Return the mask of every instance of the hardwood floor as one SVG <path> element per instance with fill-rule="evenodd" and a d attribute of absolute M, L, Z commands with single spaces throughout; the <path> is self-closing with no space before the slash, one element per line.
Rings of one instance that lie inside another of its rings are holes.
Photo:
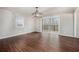
<path fill-rule="evenodd" d="M 34 32 L 26 34 L 13 37 L 2 39 L 0 39 L 0 52 L 58 52 L 56 51 L 61 52 L 78 52 L 79 50 L 79 38 L 75 38 L 67 37 L 59 35 L 59 37 L 58 38 L 54 38 L 52 37 L 54 36 L 50 36 L 53 38 L 48 38 L 50 37 L 46 38 L 48 37 L 46 36 L 47 37 L 43 36 L 43 34 L 39 32 Z"/>
<path fill-rule="evenodd" d="M 76 52 L 78 51 L 79 53 L 79 38 L 73 38 L 75 37 L 70 38 L 72 37 L 59 36 L 60 40 L 60 45 L 61 51 L 65 51 Z"/>

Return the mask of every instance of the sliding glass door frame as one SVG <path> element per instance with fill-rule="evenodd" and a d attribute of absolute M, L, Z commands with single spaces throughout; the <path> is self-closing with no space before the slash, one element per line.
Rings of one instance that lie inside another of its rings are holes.
<path fill-rule="evenodd" d="M 58 22 L 58 31 L 49 31 L 50 29 L 49 27 L 47 33 L 48 32 L 49 33 L 58 33 L 59 35 L 60 31 L 60 21 L 61 17 L 58 15 L 56 15 L 52 17 L 58 16 L 56 17 L 59 17 Z M 45 32 L 47 31 L 44 31 L 43 25 L 44 26 L 43 24 L 44 20 L 42 18 L 42 32 Z M 52 24 L 51 23 L 51 25 L 52 25 Z"/>

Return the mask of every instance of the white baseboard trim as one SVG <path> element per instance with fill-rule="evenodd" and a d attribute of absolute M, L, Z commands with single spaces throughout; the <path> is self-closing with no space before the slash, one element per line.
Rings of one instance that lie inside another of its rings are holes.
<path fill-rule="evenodd" d="M 32 32 L 23 32 L 25 33 L 21 33 L 10 35 L 2 37 L 0 37 L 0 39 L 3 39 L 12 37 L 25 34 L 30 33 Z"/>
<path fill-rule="evenodd" d="M 70 37 L 79 38 L 79 37 L 77 37 L 70 35 L 58 34 L 60 35 Z"/>
<path fill-rule="evenodd" d="M 59 34 L 59 35 L 71 37 L 75 37 L 72 35 L 71 35 Z"/>
<path fill-rule="evenodd" d="M 1 39 L 3 39 L 16 36 L 25 34 L 33 32 L 34 31 L 32 31 L 28 32 L 20 33 L 7 36 L 1 37 L 0 38 Z M 75 37 L 71 35 L 59 34 L 58 35 L 66 36 L 70 37 L 79 38 L 79 37 Z"/>
<path fill-rule="evenodd" d="M 76 37 L 74 38 L 79 38 L 79 37 L 74 36 Z"/>

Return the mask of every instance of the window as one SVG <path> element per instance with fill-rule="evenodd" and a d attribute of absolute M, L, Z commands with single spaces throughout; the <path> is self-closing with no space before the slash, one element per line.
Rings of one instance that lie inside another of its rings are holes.
<path fill-rule="evenodd" d="M 42 24 L 42 30 L 47 32 L 54 31 L 58 32 L 59 24 L 59 18 L 60 20 L 59 16 L 45 16 L 47 17 L 43 17 Z"/>
<path fill-rule="evenodd" d="M 24 28 L 24 17 L 20 16 L 17 16 L 16 19 L 16 28 Z"/>

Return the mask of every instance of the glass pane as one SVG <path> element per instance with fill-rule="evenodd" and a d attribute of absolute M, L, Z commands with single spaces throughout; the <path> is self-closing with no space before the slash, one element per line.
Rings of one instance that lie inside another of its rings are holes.
<path fill-rule="evenodd" d="M 43 31 L 50 31 L 48 32 L 53 31 L 58 31 L 58 26 L 59 18 L 57 18 L 52 16 L 50 17 L 44 17 L 43 22 Z"/>

